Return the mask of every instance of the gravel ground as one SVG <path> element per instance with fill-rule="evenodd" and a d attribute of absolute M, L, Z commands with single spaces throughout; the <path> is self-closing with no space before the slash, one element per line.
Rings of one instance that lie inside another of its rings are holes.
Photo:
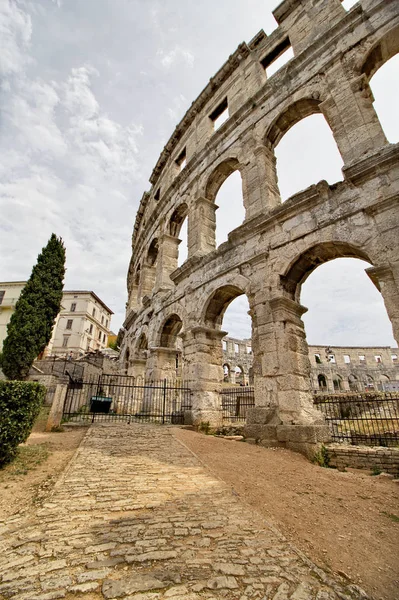
<path fill-rule="evenodd" d="M 174 435 L 186 446 L 217 476 L 232 486 L 234 492 L 245 502 L 260 513 L 318 565 L 344 576 L 361 586 L 374 599 L 395 600 L 399 599 L 399 544 L 398 540 L 399 522 L 398 483 L 384 475 L 372 476 L 362 471 L 339 472 L 335 470 L 322 468 L 309 462 L 301 455 L 282 449 L 270 449 L 176 428 Z"/>

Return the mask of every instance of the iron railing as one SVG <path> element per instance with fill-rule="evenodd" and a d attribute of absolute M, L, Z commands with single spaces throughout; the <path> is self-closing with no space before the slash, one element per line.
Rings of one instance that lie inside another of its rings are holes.
<path fill-rule="evenodd" d="M 191 409 L 191 392 L 187 384 L 178 380 L 165 380 L 148 382 L 138 381 L 132 376 L 112 375 L 106 375 L 94 376 L 85 381 L 76 381 L 69 384 L 64 404 L 63 421 L 93 422 L 98 420 L 105 421 L 122 420 L 130 422 L 155 422 L 160 423 L 183 424 L 189 419 L 188 413 Z"/>
<path fill-rule="evenodd" d="M 324 394 L 314 396 L 314 405 L 323 413 L 330 428 L 333 441 L 355 445 L 382 446 L 395 446 L 399 444 L 399 394 L 386 392 L 382 393 L 368 393 L 352 393 L 328 395 Z"/>
<path fill-rule="evenodd" d="M 251 386 L 241 386 L 239 387 L 223 388 L 221 391 L 221 407 L 223 419 L 223 422 L 245 422 L 248 409 L 255 407 L 254 388 Z"/>

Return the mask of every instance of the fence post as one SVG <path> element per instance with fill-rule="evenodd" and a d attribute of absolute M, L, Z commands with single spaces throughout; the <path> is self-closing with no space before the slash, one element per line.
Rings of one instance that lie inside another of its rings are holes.
<path fill-rule="evenodd" d="M 46 426 L 46 431 L 52 431 L 53 428 L 60 426 L 63 414 L 64 405 L 68 386 L 59 383 L 56 387 L 51 407 Z"/>
<path fill-rule="evenodd" d="M 165 421 L 165 417 L 166 399 L 166 379 L 164 379 L 163 390 L 163 404 L 162 419 L 162 423 L 163 425 Z"/>

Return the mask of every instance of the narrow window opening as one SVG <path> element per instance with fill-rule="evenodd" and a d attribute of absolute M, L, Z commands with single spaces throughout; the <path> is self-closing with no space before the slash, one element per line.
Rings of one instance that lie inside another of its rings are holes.
<path fill-rule="evenodd" d="M 160 188 L 158 188 L 154 195 L 154 199 L 155 201 L 159 201 L 160 199 Z"/>
<path fill-rule="evenodd" d="M 71 312 L 75 312 L 76 310 L 76 303 L 72 303 L 71 306 L 70 312 L 71 310 Z"/>
<path fill-rule="evenodd" d="M 227 96 L 217 107 L 210 115 L 209 117 L 213 123 L 214 131 L 218 130 L 223 123 L 228 120 L 229 116 Z"/>
<path fill-rule="evenodd" d="M 359 362 L 362 364 L 366 363 L 366 359 L 365 355 L 359 355 Z"/>
<path fill-rule="evenodd" d="M 357 4 L 359 0 L 342 0 L 342 6 L 348 11 L 356 4 Z"/>
<path fill-rule="evenodd" d="M 378 364 L 382 363 L 382 359 L 381 355 L 375 355 L 375 360 L 377 364 Z"/>
<path fill-rule="evenodd" d="M 392 354 L 391 357 L 393 363 L 397 363 L 398 361 L 398 355 L 396 354 Z"/>
<path fill-rule="evenodd" d="M 69 319 L 67 320 L 66 329 L 72 329 L 72 325 L 73 321 L 72 319 Z"/>
<path fill-rule="evenodd" d="M 328 357 L 328 362 L 335 364 L 336 363 L 336 359 L 334 354 L 329 354 Z"/>
<path fill-rule="evenodd" d="M 319 364 L 322 362 L 321 359 L 321 355 L 318 353 L 316 353 L 315 356 L 315 362 Z"/>
<path fill-rule="evenodd" d="M 234 350 L 235 354 L 239 354 L 239 345 L 236 343 L 234 343 Z"/>
<path fill-rule="evenodd" d="M 399 140 L 399 121 L 396 117 L 397 93 L 399 85 L 399 54 L 396 54 L 379 68 L 370 80 L 370 87 L 372 91 L 374 99 L 373 105 L 387 139 L 391 143 L 397 143 Z"/>
<path fill-rule="evenodd" d="M 345 354 L 343 357 L 344 359 L 344 363 L 346 364 L 350 364 L 351 360 L 350 361 L 350 356 Z"/>
<path fill-rule="evenodd" d="M 186 152 L 186 148 L 184 148 L 176 160 L 176 164 L 179 168 L 180 172 L 184 169 L 187 163 Z"/>
<path fill-rule="evenodd" d="M 223 351 L 227 351 L 227 343 L 224 339 L 222 342 L 222 347 Z"/>
<path fill-rule="evenodd" d="M 294 57 L 293 49 L 292 48 L 288 37 L 281 42 L 269 53 L 262 59 L 261 63 L 263 67 L 266 71 L 267 77 L 271 77 L 275 73 L 285 64 Z"/>

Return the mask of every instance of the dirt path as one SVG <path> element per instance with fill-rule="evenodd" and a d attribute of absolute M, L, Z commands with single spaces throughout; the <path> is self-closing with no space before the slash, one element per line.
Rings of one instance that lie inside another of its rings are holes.
<path fill-rule="evenodd" d="M 332 469 L 325 469 L 310 463 L 301 455 L 280 449 L 270 449 L 208 436 L 183 429 L 175 429 L 175 436 L 197 455 L 216 475 L 232 486 L 235 493 L 264 516 L 311 559 L 322 567 L 343 574 L 364 588 L 373 599 L 395 600 L 399 599 L 399 521 L 399 485 L 384 476 L 373 477 L 360 471 L 342 473 Z"/>

